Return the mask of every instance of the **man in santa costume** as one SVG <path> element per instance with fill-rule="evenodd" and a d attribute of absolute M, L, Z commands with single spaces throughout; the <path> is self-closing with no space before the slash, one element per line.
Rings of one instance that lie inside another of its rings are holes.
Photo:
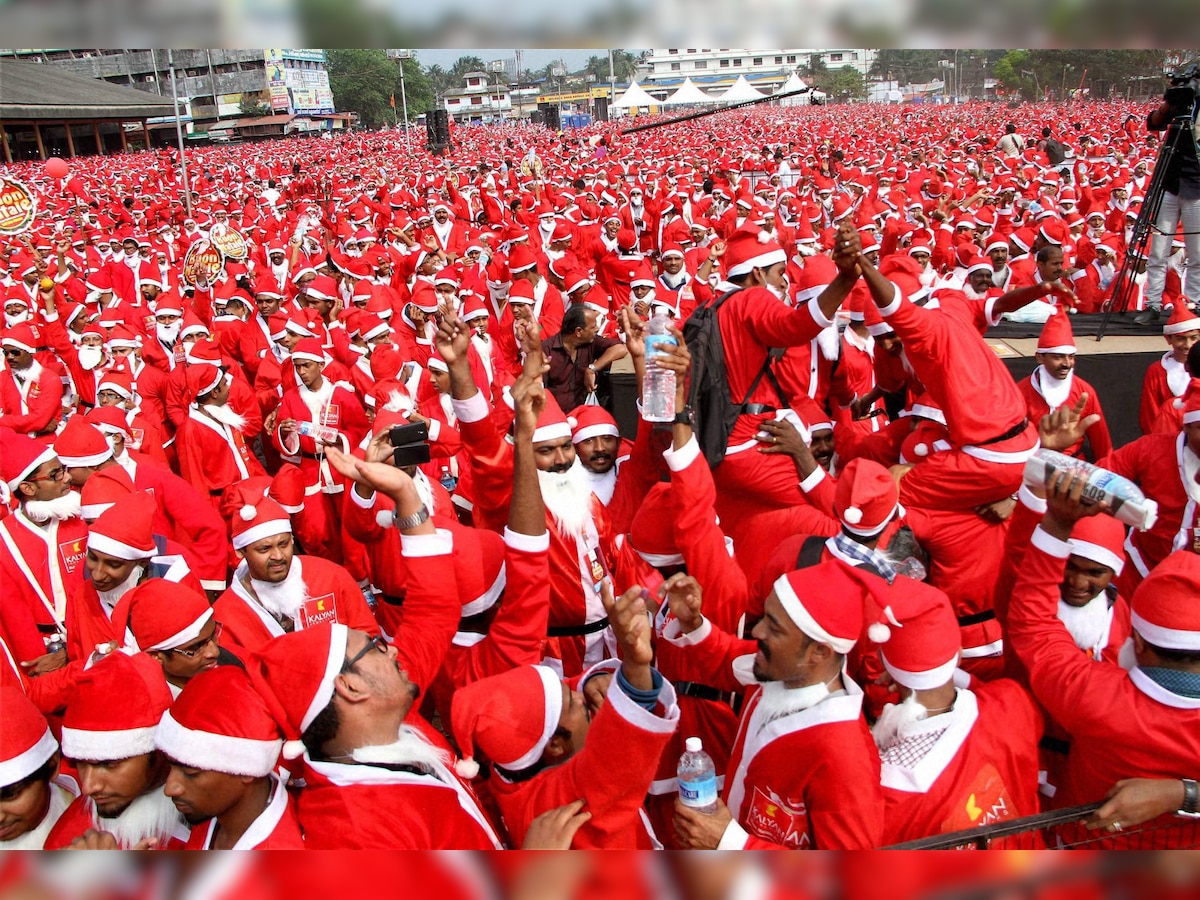
<path fill-rule="evenodd" d="M 1182 398 L 1188 386 L 1190 376 L 1186 367 L 1189 349 L 1200 340 L 1200 317 L 1181 303 L 1176 305 L 1163 329 L 1164 337 L 1170 348 L 1159 361 L 1149 367 L 1144 378 L 1139 411 L 1139 426 L 1143 434 L 1152 434 L 1155 420 L 1164 404 L 1176 398 Z"/>
<path fill-rule="evenodd" d="M 862 715 L 863 690 L 846 674 L 845 661 L 863 629 L 867 586 L 853 570 L 831 561 L 780 577 L 765 602 L 764 618 L 753 628 L 751 641 L 715 629 L 701 613 L 701 591 L 694 579 L 680 579 L 667 594 L 673 618 L 662 630 L 663 639 L 679 648 L 686 667 L 679 677 L 707 682 L 723 690 L 748 691 L 718 810 L 710 815 L 676 804 L 676 834 L 682 848 L 743 849 L 786 847 L 797 849 L 869 848 L 879 846 L 883 827 L 883 801 L 879 778 L 879 758 Z"/>
<path fill-rule="evenodd" d="M 0 342 L 3 349 L 5 367 L 0 372 L 0 418 L 7 427 L 48 444 L 52 439 L 62 414 L 63 384 L 59 374 L 41 363 L 35 357 L 41 348 L 42 340 L 37 328 L 30 324 L 22 323 L 5 330 Z"/>
<path fill-rule="evenodd" d="M 0 475 L 19 507 L 0 522 L 0 566 L 6 593 L 0 606 L 14 655 L 29 676 L 59 668 L 66 662 L 65 619 L 68 602 L 83 581 L 87 527 L 80 515 L 80 495 L 70 489 L 68 472 L 52 449 L 8 428 L 0 427 Z"/>
<path fill-rule="evenodd" d="M 608 411 L 597 405 L 575 407 L 569 414 L 574 421 L 571 433 L 572 441 L 581 464 L 588 472 L 592 492 L 606 507 L 611 502 L 616 486 L 620 462 L 628 457 L 628 451 L 622 453 L 623 447 L 616 421 Z"/>
<path fill-rule="evenodd" d="M 1027 672 L 1035 697 L 1083 751 L 1070 755 L 1064 784 L 1055 799 L 1065 807 L 1102 800 L 1116 782 L 1128 778 L 1184 779 L 1182 814 L 1200 813 L 1200 800 L 1194 779 L 1200 744 L 1200 626 L 1195 596 L 1200 577 L 1200 556 L 1186 550 L 1173 552 L 1154 568 L 1132 595 L 1131 610 L 1135 664 L 1129 671 L 1114 661 L 1096 662 L 1080 649 L 1057 614 L 1062 578 L 1076 521 L 1105 511 L 1103 506 L 1082 500 L 1086 479 L 1075 473 L 1060 472 L 1046 486 L 1047 510 L 1025 553 L 1008 612 L 1007 638 Z M 1163 815 L 1153 821 L 1166 847 L 1187 839 L 1188 831 L 1172 828 L 1172 817 Z M 1123 847 L 1120 820 L 1102 822 L 1110 835 L 1104 846 Z M 1090 700 L 1104 696 L 1110 714 L 1097 717 Z"/>
<path fill-rule="evenodd" d="M 229 587 L 214 604 L 214 614 L 223 627 L 222 645 L 242 657 L 242 651 L 256 650 L 278 636 L 329 622 L 340 622 L 375 636 L 380 630 L 354 578 L 339 565 L 318 556 L 296 555 L 290 517 L 275 500 L 240 488 L 241 503 L 233 519 L 232 544 L 242 561 L 235 571 Z"/>
<path fill-rule="evenodd" d="M 1086 438 L 1090 445 L 1092 459 L 1100 459 L 1112 452 L 1112 443 L 1096 390 L 1093 386 L 1075 374 L 1076 347 L 1069 318 L 1064 308 L 1059 307 L 1042 328 L 1036 350 L 1038 366 L 1029 377 L 1018 384 L 1026 401 L 1029 420 L 1040 423 L 1042 417 L 1064 406 L 1075 408 L 1083 396 L 1087 398 L 1080 413 L 1081 417 L 1100 416 L 1086 431 Z M 1083 457 L 1083 439 L 1062 451 L 1068 455 Z"/>
<path fill-rule="evenodd" d="M 46 720 L 21 689 L 7 685 L 0 688 L 0 707 L 4 712 L 4 727 L 0 735 L 0 850 L 41 850 L 51 830 L 79 793 L 79 786 L 71 777 L 58 774 L 62 754 Z"/>
<path fill-rule="evenodd" d="M 575 834 L 571 848 L 653 848 L 653 836 L 642 816 L 642 800 L 651 786 L 661 753 L 678 725 L 679 714 L 673 687 L 653 667 L 652 631 L 642 587 L 634 587 L 615 602 L 607 595 L 606 608 L 623 657 L 609 685 L 605 702 L 593 720 L 582 695 L 565 684 L 553 669 L 528 664 L 473 683 L 454 694 L 451 724 L 467 766 L 474 751 L 481 751 L 492 764 L 495 777 L 491 787 L 513 844 L 521 844 L 535 816 L 582 798 L 593 815 Z M 606 764 L 618 752 L 623 762 L 619 768 Z"/>
<path fill-rule="evenodd" d="M 293 802 L 275 770 L 282 745 L 279 730 L 266 705 L 242 668 L 227 665 L 195 676 L 162 717 L 155 735 L 155 747 L 166 756 L 171 769 L 163 790 L 192 829 L 185 849 L 274 850 L 305 849 Z"/>
<path fill-rule="evenodd" d="M 971 689 L 955 686 L 955 674 L 961 649 L 959 625 L 948 598 L 939 590 L 928 590 L 897 596 L 893 611 L 900 627 L 871 626 L 882 663 L 899 692 L 900 702 L 886 705 L 872 730 L 881 758 L 881 780 L 885 799 L 883 844 L 888 845 L 944 833 L 986 826 L 1038 813 L 1038 744 L 1042 726 L 1038 708 L 1022 685 L 1010 680 L 974 681 Z"/>
<path fill-rule="evenodd" d="M 181 849 L 189 834 L 171 800 L 161 793 L 168 771 L 167 761 L 155 748 L 155 733 L 159 720 L 172 703 L 159 664 L 144 654 L 128 655 L 117 650 L 81 673 L 63 717 L 62 753 L 76 764 L 82 793 L 66 810 L 46 839 L 46 849 L 62 849 L 72 846 L 85 846 L 89 831 L 109 833 L 121 849 Z"/>

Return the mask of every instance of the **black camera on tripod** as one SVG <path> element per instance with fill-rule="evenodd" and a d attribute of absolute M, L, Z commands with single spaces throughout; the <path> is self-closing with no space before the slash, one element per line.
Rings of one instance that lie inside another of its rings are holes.
<path fill-rule="evenodd" d="M 1200 62 L 1194 62 L 1179 70 L 1171 77 L 1169 85 L 1164 94 L 1164 101 L 1169 104 L 1172 108 L 1181 112 L 1191 112 L 1197 96 L 1200 92 Z"/>

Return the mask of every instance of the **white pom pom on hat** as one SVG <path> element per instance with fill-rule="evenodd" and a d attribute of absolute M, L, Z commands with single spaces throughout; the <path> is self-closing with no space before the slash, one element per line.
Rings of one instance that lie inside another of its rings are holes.
<path fill-rule="evenodd" d="M 455 764 L 455 772 L 462 778 L 469 781 L 477 777 L 479 773 L 479 764 L 472 758 L 458 760 Z"/>
<path fill-rule="evenodd" d="M 771 241 L 772 235 L 768 232 L 764 230 L 759 232 L 757 237 L 758 243 L 765 244 Z"/>
<path fill-rule="evenodd" d="M 239 515 L 242 520 L 248 522 L 253 520 L 257 514 L 257 510 L 255 506 L 248 504 L 241 506 L 239 511 Z"/>
<path fill-rule="evenodd" d="M 924 442 L 914 445 L 913 452 L 919 457 L 924 457 L 928 456 L 930 449 L 929 445 Z"/>
<path fill-rule="evenodd" d="M 306 749 L 302 741 L 296 740 L 290 740 L 284 742 L 281 753 L 284 759 L 294 760 L 302 757 Z"/>
<path fill-rule="evenodd" d="M 381 510 L 376 513 L 375 520 L 380 527 L 386 529 L 392 527 L 395 522 L 395 513 L 391 510 Z"/>
<path fill-rule="evenodd" d="M 1177 410 L 1181 410 L 1184 408 L 1185 404 L 1184 400 L 1181 398 L 1175 398 L 1172 402 L 1173 408 Z"/>
<path fill-rule="evenodd" d="M 875 622 L 868 626 L 867 634 L 869 639 L 873 642 L 878 644 L 887 642 L 891 636 L 891 630 L 887 625 L 880 622 Z"/>
<path fill-rule="evenodd" d="M 842 517 L 849 525 L 856 525 L 862 521 L 863 513 L 860 508 L 851 506 L 844 510 Z"/>

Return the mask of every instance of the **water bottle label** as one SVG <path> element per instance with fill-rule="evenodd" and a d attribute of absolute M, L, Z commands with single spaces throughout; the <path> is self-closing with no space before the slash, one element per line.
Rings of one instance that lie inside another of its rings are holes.
<path fill-rule="evenodd" d="M 717 785 L 715 773 L 699 780 L 690 781 L 678 780 L 679 796 L 684 805 L 693 808 L 702 808 L 717 803 Z"/>
<path fill-rule="evenodd" d="M 645 336 L 646 354 L 647 357 L 662 355 L 669 352 L 669 348 L 675 347 L 677 343 L 675 337 L 669 334 L 654 334 Z"/>

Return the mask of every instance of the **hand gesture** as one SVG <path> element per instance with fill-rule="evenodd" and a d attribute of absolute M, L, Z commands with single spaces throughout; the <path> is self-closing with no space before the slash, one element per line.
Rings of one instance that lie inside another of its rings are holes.
<path fill-rule="evenodd" d="M 426 235 L 421 242 L 424 249 L 431 253 L 437 254 L 439 247 L 435 235 Z"/>
<path fill-rule="evenodd" d="M 644 336 L 645 332 L 645 323 L 629 304 L 620 309 L 618 313 L 621 329 L 625 336 L 625 344 L 632 358 L 644 358 L 645 352 Z"/>
<path fill-rule="evenodd" d="M 435 340 L 439 353 L 448 366 L 452 366 L 456 363 L 466 361 L 469 350 L 471 333 L 470 329 L 449 306 L 443 306 Z"/>
<path fill-rule="evenodd" d="M 286 436 L 296 432 L 298 428 L 296 420 L 292 418 L 288 418 L 279 422 L 278 429 L 281 437 L 286 437 Z"/>
<path fill-rule="evenodd" d="M 848 220 L 844 220 L 839 226 L 835 236 L 833 259 L 838 269 L 840 274 L 857 277 L 859 273 L 858 264 L 862 251 L 861 236 Z"/>
<path fill-rule="evenodd" d="M 522 845 L 523 850 L 565 850 L 570 849 L 574 835 L 591 817 L 591 812 L 582 811 L 586 800 L 579 799 L 560 807 L 549 810 L 534 818 L 527 829 Z"/>
<path fill-rule="evenodd" d="M 709 246 L 709 257 L 714 260 L 718 260 L 722 258 L 727 250 L 727 246 L 724 241 L 718 240 Z"/>
<path fill-rule="evenodd" d="M 653 650 L 651 642 L 651 627 L 644 596 L 644 589 L 635 585 L 614 601 L 610 581 L 606 579 L 601 589 L 601 599 L 609 619 L 610 625 L 620 647 L 624 674 L 637 686 L 636 681 L 630 677 L 630 667 L 649 667 L 653 660 Z"/>
<path fill-rule="evenodd" d="M 1049 294 L 1068 306 L 1075 307 L 1078 305 L 1078 300 L 1076 295 L 1069 284 L 1060 279 L 1055 281 L 1045 282 Z"/>
<path fill-rule="evenodd" d="M 1102 419 L 1101 414 L 1092 414 L 1082 418 L 1082 413 L 1090 396 L 1084 391 L 1074 406 L 1063 406 L 1042 417 L 1039 423 L 1039 438 L 1043 447 L 1051 450 L 1062 451 L 1083 440 L 1087 429 Z"/>
<path fill-rule="evenodd" d="M 521 350 L 527 357 L 532 354 L 542 354 L 541 325 L 534 319 L 517 321 L 515 331 Z"/>
<path fill-rule="evenodd" d="M 390 465 L 393 458 L 393 447 L 390 440 L 390 429 L 384 429 L 372 437 L 365 451 L 366 462 Z"/>
<path fill-rule="evenodd" d="M 698 581 L 693 577 L 684 573 L 676 573 L 659 587 L 658 594 L 660 598 L 665 598 L 671 613 L 680 623 L 681 631 L 686 634 L 696 630 L 703 623 L 702 608 L 702 589 Z"/>
<path fill-rule="evenodd" d="M 856 396 L 849 406 L 854 420 L 860 420 L 869 417 L 875 408 L 875 399 L 869 395 L 864 395 L 860 396 Z"/>
<path fill-rule="evenodd" d="M 325 454 L 332 467 L 347 479 L 366 485 L 387 496 L 395 502 L 398 516 L 406 516 L 416 512 L 422 505 L 411 478 L 403 471 L 385 463 L 360 460 L 333 447 L 327 447 Z"/>
<path fill-rule="evenodd" d="M 67 652 L 65 648 L 54 652 L 41 655 L 32 660 L 21 661 L 20 666 L 27 677 L 35 677 L 62 668 L 67 662 Z"/>

